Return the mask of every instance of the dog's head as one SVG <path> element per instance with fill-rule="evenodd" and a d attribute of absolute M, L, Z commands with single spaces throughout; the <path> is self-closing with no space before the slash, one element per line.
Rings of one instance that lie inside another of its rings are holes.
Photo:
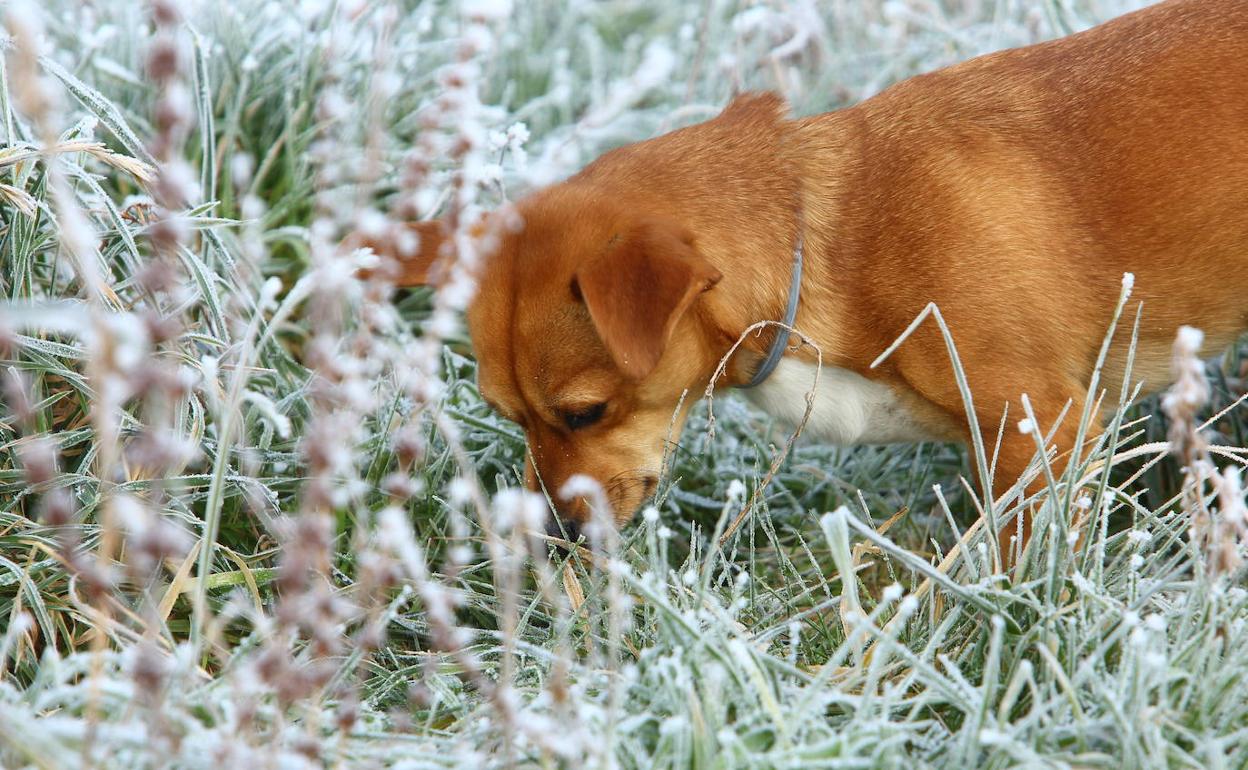
<path fill-rule="evenodd" d="M 477 293 L 466 315 L 477 360 L 480 394 L 497 412 L 524 428 L 530 454 L 524 471 L 528 488 L 549 490 L 566 528 L 574 531 L 589 518 L 587 499 L 562 500 L 559 492 L 571 476 L 584 473 L 602 484 L 618 524 L 624 522 L 656 489 L 668 440 L 678 436 L 689 404 L 695 402 L 716 354 L 707 340 L 708 320 L 700 313 L 699 298 L 719 281 L 722 275 L 700 255 L 693 235 L 676 222 L 655 214 L 641 214 L 570 182 L 535 194 L 517 205 L 523 227 L 499 237 L 496 251 L 485 259 L 477 277 Z M 422 256 L 403 265 L 402 283 L 424 283 L 447 235 L 442 223 L 417 224 Z"/>
<path fill-rule="evenodd" d="M 710 248 L 721 265 L 728 255 L 745 260 L 777 245 L 785 253 L 788 233 L 768 230 L 771 222 L 782 228 L 792 209 L 789 190 L 766 181 L 765 171 L 748 165 L 753 157 L 771 166 L 783 101 L 767 95 L 738 100 L 716 120 L 610 153 L 575 177 L 527 196 L 509 214 L 496 214 L 478 229 L 493 233 L 490 253 L 476 268 L 477 291 L 466 316 L 477 359 L 479 391 L 491 406 L 524 429 L 529 449 L 525 473 L 528 488 L 548 491 L 566 528 L 575 531 L 590 518 L 589 500 L 559 494 L 570 477 L 583 473 L 601 483 L 618 525 L 628 520 L 657 487 L 668 444 L 679 436 L 689 407 L 704 390 L 721 357 L 749 321 L 775 311 L 721 300 L 714 289 L 722 276 L 706 255 Z M 411 225 L 420 239 L 416 255 L 397 261 L 399 286 L 425 283 L 449 254 L 448 226 L 436 221 Z M 765 224 L 743 229 L 740 211 L 726 212 L 722 187 L 725 175 L 730 192 Z M 782 299 L 786 275 L 761 294 Z M 506 228 L 503 218 L 518 220 L 521 227 Z M 718 169 L 719 178 L 706 179 L 706 168 Z"/>

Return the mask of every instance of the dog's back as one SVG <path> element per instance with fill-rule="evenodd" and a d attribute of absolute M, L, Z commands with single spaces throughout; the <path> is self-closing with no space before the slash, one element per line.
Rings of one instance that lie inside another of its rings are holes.
<path fill-rule="evenodd" d="M 867 308 L 857 341 L 846 337 L 846 346 L 859 360 L 880 343 L 881 328 L 896 334 L 928 301 L 936 301 L 952 325 L 966 364 L 990 396 L 1016 400 L 1023 389 L 1048 379 L 1066 392 L 1087 380 L 1125 272 L 1133 272 L 1144 312 L 1134 378 L 1155 389 L 1167 380 L 1170 345 L 1180 324 L 1200 325 L 1212 349 L 1226 345 L 1248 325 L 1248 4 L 1239 0 L 1173 0 L 1061 40 L 981 57 L 898 85 L 852 109 L 796 122 L 799 147 L 818 148 L 824 136 L 850 134 L 853 150 L 833 153 L 837 163 L 808 177 L 810 187 L 835 190 L 836 243 L 826 244 L 851 274 L 868 270 L 880 278 L 855 288 L 854 306 Z M 951 380 L 933 370 L 946 369 L 942 343 L 929 333 L 899 353 L 896 364 L 909 379 L 947 382 L 935 399 L 959 407 Z M 1121 374 L 1122 354 L 1110 362 L 1109 382 Z"/>

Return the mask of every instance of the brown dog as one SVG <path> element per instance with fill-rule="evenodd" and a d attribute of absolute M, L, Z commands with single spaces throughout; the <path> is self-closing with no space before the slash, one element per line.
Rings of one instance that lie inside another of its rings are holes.
<path fill-rule="evenodd" d="M 1210 346 L 1227 346 L 1248 324 L 1248 3 L 1243 0 L 1171 0 L 1065 39 L 985 56 L 901 83 L 852 108 L 790 121 L 781 98 L 766 94 L 741 96 L 711 121 L 609 152 L 568 181 L 534 192 L 516 205 L 524 223 L 484 265 L 468 316 L 483 397 L 526 431 L 531 455 L 526 483 L 557 491 L 572 474 L 586 473 L 605 485 L 618 522 L 627 520 L 655 488 L 670 424 L 684 393 L 701 394 L 722 358 L 752 323 L 784 318 L 799 248 L 802 268 L 795 326 L 819 347 L 824 365 L 808 432 L 844 444 L 970 438 L 968 423 L 943 340 L 929 321 L 876 370 L 869 366 L 928 304 L 935 301 L 952 330 L 989 446 L 1008 402 L 1015 419 L 1025 392 L 1046 432 L 1069 400 L 1081 406 L 1126 271 L 1134 273 L 1143 315 L 1134 374 L 1151 391 L 1167 384 L 1170 347 L 1180 324 L 1203 328 Z M 792 349 L 751 397 L 777 417 L 799 420 L 814 376 L 814 351 Z M 444 249 L 444 225 L 419 223 L 420 253 L 399 263 L 399 285 L 422 284 Z M 1013 486 L 1035 453 L 1035 437 L 1006 430 L 993 482 L 998 493 Z M 747 336 L 719 385 L 741 385 L 752 379 L 777 335 L 770 329 Z M 1102 383 L 1116 394 L 1125 363 L 1119 344 Z M 1068 417 L 1055 430 L 1057 450 L 1071 450 L 1078 420 Z M 567 522 L 586 518 L 585 501 L 573 500 L 560 513 Z M 678 431 L 692 400 L 686 398 L 676 417 Z"/>

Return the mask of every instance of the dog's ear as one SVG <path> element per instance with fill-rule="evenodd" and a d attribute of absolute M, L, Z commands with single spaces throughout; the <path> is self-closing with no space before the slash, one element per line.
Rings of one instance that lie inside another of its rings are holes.
<path fill-rule="evenodd" d="M 789 105 L 783 96 L 771 91 L 755 91 L 738 94 L 719 115 L 717 120 L 766 124 L 773 125 L 784 119 L 789 111 Z"/>
<path fill-rule="evenodd" d="M 605 254 L 580 268 L 573 279 L 573 289 L 585 302 L 594 325 L 616 364 L 629 378 L 640 379 L 648 375 L 658 363 L 679 320 L 700 294 L 714 286 L 723 276 L 695 252 L 691 235 L 672 223 L 648 221 L 637 225 L 620 237 Z"/>
<path fill-rule="evenodd" d="M 418 222 L 409 222 L 390 226 L 378 233 L 365 234 L 360 232 L 353 233 L 343 241 L 344 249 L 371 248 L 381 260 L 381 264 L 366 273 L 388 271 L 396 286 L 403 287 L 425 285 L 431 283 L 433 268 L 443 257 L 448 257 L 452 244 L 447 224 L 441 219 Z"/>

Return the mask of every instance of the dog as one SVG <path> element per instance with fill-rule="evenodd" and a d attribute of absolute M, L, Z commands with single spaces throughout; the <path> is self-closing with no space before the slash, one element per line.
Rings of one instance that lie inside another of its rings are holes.
<path fill-rule="evenodd" d="M 500 228 L 496 252 L 477 270 L 478 290 L 467 312 L 482 397 L 527 436 L 526 485 L 557 491 L 576 473 L 601 482 L 617 524 L 624 524 L 656 490 L 666 443 L 683 425 L 691 404 L 738 342 L 716 387 L 741 386 L 762 409 L 791 424 L 802 420 L 819 360 L 822 365 L 806 433 L 844 444 L 971 440 L 975 423 L 991 451 L 1004 415 L 1023 418 L 1020 399 L 1026 393 L 1037 425 L 1061 454 L 1075 449 L 1078 418 L 1057 419 L 1070 404 L 1082 405 L 1127 272 L 1134 275 L 1134 294 L 1100 381 L 1110 394 L 1119 392 L 1136 302 L 1143 303 L 1132 378 L 1153 391 L 1168 384 L 1171 345 L 1182 324 L 1202 328 L 1209 347 L 1227 347 L 1248 325 L 1248 4 L 1240 0 L 1169 0 L 1059 40 L 991 54 L 901 82 L 853 107 L 793 120 L 783 99 L 771 93 L 744 93 L 708 121 L 608 152 L 566 181 L 535 191 L 514 205 L 524 227 Z M 370 239 L 400 286 L 424 284 L 455 257 L 446 222 L 408 223 L 420 239 L 414 254 L 399 254 L 394 236 Z M 1014 487 L 1037 452 L 1036 437 L 1011 428 L 1001 438 L 990 488 L 998 495 Z M 968 417 L 942 334 L 930 321 L 921 325 L 878 367 L 871 364 L 933 302 L 951 331 L 973 398 L 974 423 Z M 591 512 L 584 496 L 558 501 L 558 514 L 572 536 Z M 1027 540 L 1030 523 L 1013 521 L 1000 531 L 1003 554 Z M 753 325 L 787 318 L 810 344 L 798 346 L 784 329 Z"/>

